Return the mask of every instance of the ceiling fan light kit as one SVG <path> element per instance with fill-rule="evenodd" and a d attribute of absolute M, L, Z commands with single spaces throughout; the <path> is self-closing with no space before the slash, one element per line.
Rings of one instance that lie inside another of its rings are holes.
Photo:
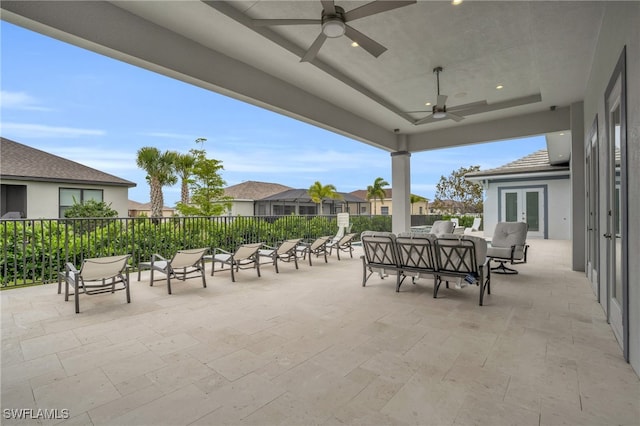
<path fill-rule="evenodd" d="M 336 38 L 340 37 L 345 34 L 346 28 L 344 15 L 344 11 L 340 6 L 335 6 L 335 13 L 331 14 L 324 10 L 323 9 L 322 22 L 322 31 L 327 37 L 332 38 Z"/>

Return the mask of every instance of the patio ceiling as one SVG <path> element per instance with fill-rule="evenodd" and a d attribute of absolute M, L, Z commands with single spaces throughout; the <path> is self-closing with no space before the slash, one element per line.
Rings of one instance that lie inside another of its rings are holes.
<path fill-rule="evenodd" d="M 300 63 L 300 58 L 321 31 L 318 25 L 256 27 L 250 21 L 257 18 L 320 18 L 322 7 L 320 1 L 175 1 L 1 2 L 3 19 L 86 48 L 334 131 L 389 151 L 405 150 L 416 151 L 569 130 L 569 106 L 583 98 L 603 11 L 603 2 L 467 2 L 455 7 L 448 1 L 424 1 L 354 21 L 351 25 L 389 49 L 376 59 L 361 48 L 354 48 L 346 37 L 327 40 L 312 63 Z M 441 93 L 449 95 L 447 107 L 485 100 L 489 105 L 538 94 L 542 100 L 524 105 L 471 115 L 459 124 L 450 119 L 416 126 L 413 122 L 429 113 L 409 114 L 412 110 L 429 110 L 425 102 L 435 102 L 436 80 L 433 70 L 437 65 L 445 68 L 440 77 Z M 347 12 L 368 2 L 337 1 Z"/>

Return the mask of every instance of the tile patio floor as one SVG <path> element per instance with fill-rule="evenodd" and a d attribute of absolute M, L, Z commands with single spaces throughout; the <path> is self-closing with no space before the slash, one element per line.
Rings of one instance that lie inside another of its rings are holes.
<path fill-rule="evenodd" d="M 50 420 L 7 420 L 4 408 L 67 409 L 71 417 L 63 424 L 86 425 L 269 425 L 412 424 L 435 425 L 573 425 L 638 424 L 640 420 L 640 380 L 625 361 L 584 274 L 569 270 L 569 241 L 532 241 L 529 264 L 517 266 L 521 273 L 515 276 L 493 275 L 492 293 L 479 308 L 477 287 L 455 290 L 442 289 L 438 299 L 432 299 L 432 279 L 404 283 L 400 294 L 394 293 L 394 281 L 371 278 L 367 287 L 362 288 L 360 255 L 338 262 L 334 255 L 327 265 L 317 260 L 312 267 L 283 264 L 280 275 L 266 265 L 261 279 L 252 271 L 241 271 L 233 284 L 227 271 L 207 278 L 209 288 L 203 289 L 199 279 L 175 283 L 171 297 L 161 282 L 149 288 L 147 275 L 132 284 L 132 304 L 124 304 L 124 293 L 81 297 L 81 314 L 75 315 L 72 300 L 66 303 L 51 285 L 2 292 L 2 424 L 56 424 Z"/>

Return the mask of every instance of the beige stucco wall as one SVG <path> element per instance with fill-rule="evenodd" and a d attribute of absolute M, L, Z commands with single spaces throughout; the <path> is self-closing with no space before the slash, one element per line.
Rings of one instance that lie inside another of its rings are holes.
<path fill-rule="evenodd" d="M 11 180 L 3 180 L 3 183 L 14 185 L 27 185 L 27 218 L 33 219 L 44 218 L 51 219 L 58 218 L 59 213 L 59 188 L 103 189 L 103 200 L 107 203 L 111 203 L 111 208 L 117 211 L 119 217 L 128 217 L 128 187 L 108 187 L 96 185 L 82 184 L 74 184 L 51 182 L 42 182 Z"/>
<path fill-rule="evenodd" d="M 370 209 L 373 215 L 381 215 L 382 207 L 388 207 L 388 215 L 393 215 L 393 208 L 392 199 L 384 199 L 384 203 L 379 200 L 376 200 L 374 210 L 374 203 L 371 199 L 370 204 Z M 410 214 L 415 215 L 420 215 L 420 206 L 423 209 L 422 214 L 424 215 L 428 214 L 428 202 L 417 202 L 410 205 Z"/>

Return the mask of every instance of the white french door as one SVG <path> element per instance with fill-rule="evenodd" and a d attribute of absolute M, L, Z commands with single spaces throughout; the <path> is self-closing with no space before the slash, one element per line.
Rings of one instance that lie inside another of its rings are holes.
<path fill-rule="evenodd" d="M 533 188 L 502 188 L 501 193 L 501 212 L 500 221 L 513 222 L 524 222 L 528 224 L 528 237 L 537 238 L 545 238 L 545 224 L 544 187 L 535 187 Z"/>
<path fill-rule="evenodd" d="M 604 235 L 607 249 L 607 257 L 608 307 L 609 321 L 620 346 L 624 347 L 625 341 L 624 324 L 623 320 L 625 309 L 625 294 L 623 272 L 623 231 L 623 207 L 622 176 L 621 164 L 623 159 L 621 141 L 622 112 L 621 97 L 621 78 L 619 77 L 616 81 L 607 99 L 607 180 L 606 190 L 607 204 L 607 229 Z"/>
<path fill-rule="evenodd" d="M 598 134 L 597 117 L 592 127 L 590 137 L 586 149 L 585 155 L 586 163 L 585 167 L 586 209 L 585 222 L 587 226 L 586 245 L 586 273 L 598 301 L 601 301 L 599 266 L 600 257 L 599 256 L 600 226 L 599 199 L 599 181 Z"/>

